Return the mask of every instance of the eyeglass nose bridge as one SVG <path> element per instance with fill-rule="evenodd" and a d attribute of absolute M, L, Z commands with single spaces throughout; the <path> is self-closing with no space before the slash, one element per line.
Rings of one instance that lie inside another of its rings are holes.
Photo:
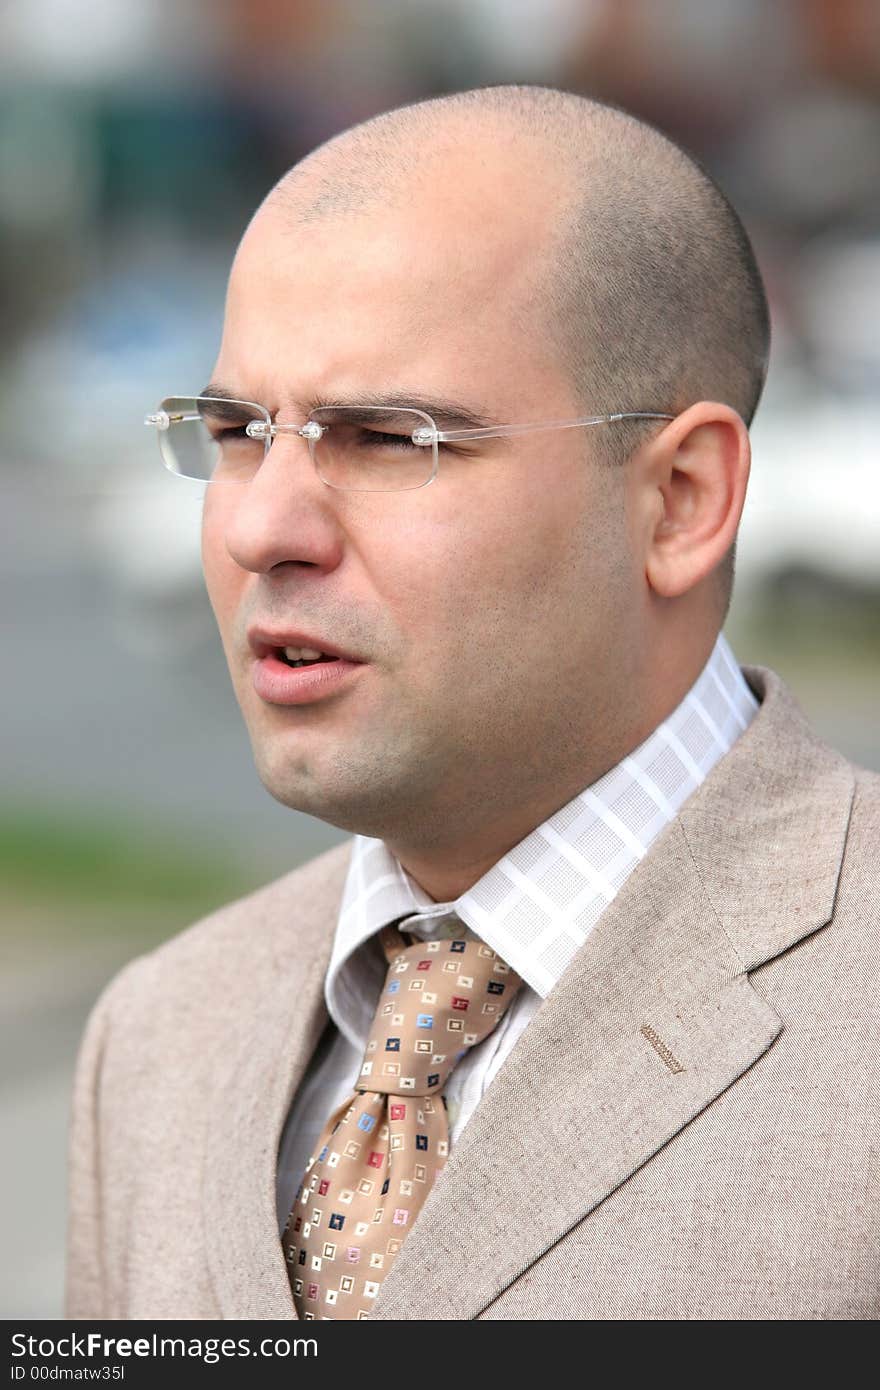
<path fill-rule="evenodd" d="M 270 440 L 279 433 L 296 434 L 313 443 L 318 441 L 324 435 L 324 427 L 314 421 L 309 421 L 302 426 L 290 426 L 268 423 L 261 421 L 250 421 L 245 428 L 245 433 L 251 438 L 266 441 Z"/>
<path fill-rule="evenodd" d="M 255 420 L 248 423 L 244 430 L 248 437 L 265 441 L 272 438 L 279 433 L 289 433 L 296 434 L 313 443 L 321 439 L 328 428 L 313 420 L 308 421 L 302 426 L 290 426 L 268 423 L 264 421 Z M 412 431 L 412 443 L 421 447 L 429 447 L 439 435 L 435 427 L 419 426 Z M 167 424 L 161 424 L 156 417 L 149 417 L 147 423 L 157 424 L 159 428 L 167 428 Z"/>

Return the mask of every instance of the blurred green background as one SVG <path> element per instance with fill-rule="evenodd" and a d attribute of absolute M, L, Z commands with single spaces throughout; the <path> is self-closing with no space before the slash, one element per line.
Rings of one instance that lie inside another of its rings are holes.
<path fill-rule="evenodd" d="M 0 797 L 0 1102 L 3 1112 L 4 1263 L 0 1275 L 0 1317 L 60 1315 L 66 1132 L 71 1070 L 85 1015 L 103 984 L 124 960 L 345 837 L 274 802 L 257 780 L 198 564 L 199 496 L 165 473 L 141 417 L 168 392 L 198 391 L 217 353 L 227 267 L 250 214 L 278 175 L 327 136 L 382 109 L 457 88 L 507 81 L 546 83 L 616 102 L 660 126 L 699 157 L 733 200 L 751 233 L 767 284 L 775 332 L 768 385 L 752 431 L 754 460 L 739 544 L 735 596 L 725 631 L 739 660 L 773 666 L 791 686 L 819 732 L 863 766 L 880 769 L 880 333 L 880 6 L 865 0 L 550 0 L 247 0 L 19 0 L 0 9 L 0 285 L 5 305 L 0 350 L 3 503 L 2 591 L 12 655 L 0 693 L 4 777 Z"/>

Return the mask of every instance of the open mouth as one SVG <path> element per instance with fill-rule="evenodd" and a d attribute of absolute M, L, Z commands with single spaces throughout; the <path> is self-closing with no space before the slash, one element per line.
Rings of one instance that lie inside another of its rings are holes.
<path fill-rule="evenodd" d="M 274 653 L 277 659 L 290 667 L 295 668 L 326 662 L 338 661 L 339 657 L 322 654 L 319 658 L 290 660 L 286 655 L 283 648 L 278 648 Z"/>

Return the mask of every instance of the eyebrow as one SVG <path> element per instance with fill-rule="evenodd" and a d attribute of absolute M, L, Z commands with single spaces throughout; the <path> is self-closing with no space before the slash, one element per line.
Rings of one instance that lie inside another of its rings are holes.
<path fill-rule="evenodd" d="M 427 414 L 443 429 L 490 428 L 495 422 L 485 410 L 444 398 L 430 397 L 417 392 L 409 393 L 402 392 L 376 393 L 356 392 L 345 397 L 315 396 L 305 413 L 323 406 L 383 406 L 389 409 L 415 408 Z M 224 400 L 247 400 L 247 397 L 238 395 L 219 383 L 209 383 L 199 394 Z"/>

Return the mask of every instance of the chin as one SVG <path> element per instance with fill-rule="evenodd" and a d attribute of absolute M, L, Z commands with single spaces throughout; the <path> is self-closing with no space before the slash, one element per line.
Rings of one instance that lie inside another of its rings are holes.
<path fill-rule="evenodd" d="M 380 838 L 388 831 L 388 816 L 383 814 L 376 801 L 375 790 L 364 796 L 363 787 L 368 784 L 338 786 L 319 785 L 313 777 L 305 772 L 299 777 L 292 773 L 290 765 L 272 770 L 261 768 L 258 762 L 257 771 L 265 790 L 282 806 L 312 817 L 326 824 L 348 833 Z M 391 818 L 395 826 L 399 819 L 399 813 Z"/>
<path fill-rule="evenodd" d="M 308 815 L 321 822 L 352 834 L 358 833 L 370 835 L 370 829 L 364 829 L 364 819 L 354 808 L 330 799 L 314 787 L 311 792 L 302 788 L 292 788 L 288 785 L 274 785 L 261 778 L 267 791 L 278 803 L 288 809 Z"/>
<path fill-rule="evenodd" d="M 284 807 L 330 821 L 336 798 L 329 794 L 326 784 L 321 781 L 314 757 L 300 747 L 294 748 L 286 747 L 286 739 L 281 735 L 266 737 L 263 733 L 251 737 L 256 772 L 266 791 Z"/>

